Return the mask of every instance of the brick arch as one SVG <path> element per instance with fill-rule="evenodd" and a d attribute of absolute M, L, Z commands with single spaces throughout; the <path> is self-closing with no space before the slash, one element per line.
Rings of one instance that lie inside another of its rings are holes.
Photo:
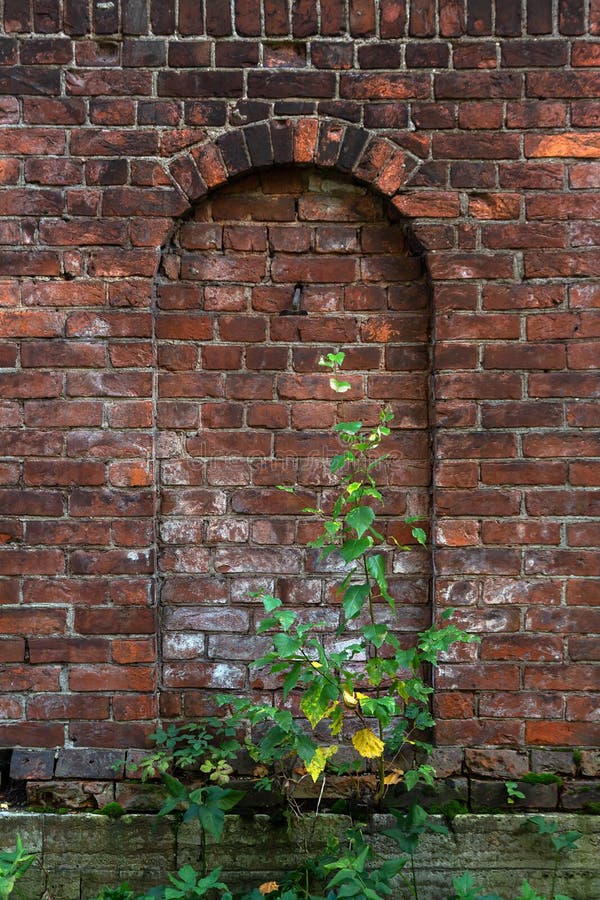
<path fill-rule="evenodd" d="M 170 174 L 192 206 L 213 190 L 223 186 L 232 180 L 259 170 L 280 165 L 313 165 L 349 175 L 394 202 L 394 196 L 404 187 L 419 161 L 389 139 L 379 136 L 367 129 L 335 119 L 313 116 L 296 118 L 277 118 L 236 128 L 216 138 L 195 146 L 173 159 L 169 165 Z"/>

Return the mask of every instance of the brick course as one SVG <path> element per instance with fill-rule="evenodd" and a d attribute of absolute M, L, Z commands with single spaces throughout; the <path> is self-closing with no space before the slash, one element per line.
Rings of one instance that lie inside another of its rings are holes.
<path fill-rule="evenodd" d="M 402 534 L 395 519 L 414 512 L 432 517 L 432 561 L 412 552 L 388 561 L 399 594 L 410 597 L 401 625 L 409 630 L 426 625 L 430 571 L 435 611 L 451 605 L 483 642 L 447 659 L 437 679 L 438 745 L 523 751 L 542 745 L 597 747 L 598 530 L 600 465 L 598 227 L 600 9 L 596 1 L 522 4 L 447 0 L 411 6 L 400 0 L 125 3 L 95 9 L 69 2 L 5 2 L 0 52 L 0 280 L 0 606 L 3 629 L 0 744 L 26 749 L 140 747 L 154 727 L 158 708 L 171 718 L 212 709 L 213 688 L 271 689 L 248 676 L 247 660 L 260 651 L 253 635 L 255 604 L 247 593 L 265 585 L 336 625 L 338 608 L 328 585 L 337 573 L 323 570 L 304 546 L 311 527 L 274 486 L 298 480 L 306 499 L 326 498 L 332 400 L 316 361 L 321 352 L 344 346 L 352 385 L 346 410 L 369 421 L 386 400 L 396 412 L 386 512 L 389 534 Z M 283 316 L 300 281 L 305 316 Z"/>

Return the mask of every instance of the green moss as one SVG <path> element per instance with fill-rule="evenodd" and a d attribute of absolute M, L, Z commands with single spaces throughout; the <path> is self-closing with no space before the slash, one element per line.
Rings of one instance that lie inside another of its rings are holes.
<path fill-rule="evenodd" d="M 121 818 L 126 812 L 124 808 L 117 802 L 113 801 L 96 811 L 98 815 L 103 815 L 113 819 Z"/>
<path fill-rule="evenodd" d="M 529 772 L 521 777 L 521 781 L 532 785 L 539 784 L 557 784 L 561 789 L 564 783 L 561 777 L 553 773 L 541 773 Z"/>
<path fill-rule="evenodd" d="M 31 805 L 27 807 L 27 811 L 34 813 L 43 814 L 68 815 L 74 811 L 66 807 L 58 807 L 39 805 Z"/>
<path fill-rule="evenodd" d="M 444 804 L 434 805 L 436 804 L 428 805 L 427 811 L 431 814 L 436 814 L 443 815 L 450 823 L 456 816 L 470 813 L 466 802 L 455 799 Z"/>
<path fill-rule="evenodd" d="M 589 802 L 584 805 L 583 809 L 587 813 L 593 815 L 600 815 L 600 802 Z"/>
<path fill-rule="evenodd" d="M 573 759 L 576 765 L 580 766 L 582 762 L 582 751 L 579 749 L 574 749 L 573 752 Z"/>

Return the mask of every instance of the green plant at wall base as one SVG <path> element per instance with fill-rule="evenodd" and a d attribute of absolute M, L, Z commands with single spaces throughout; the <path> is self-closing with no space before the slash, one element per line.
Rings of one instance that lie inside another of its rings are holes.
<path fill-rule="evenodd" d="M 542 816 L 531 816 L 528 821 L 533 824 L 540 835 L 547 835 L 554 850 L 554 862 L 552 876 L 550 896 L 556 900 L 570 900 L 562 895 L 554 895 L 560 862 L 562 857 L 567 851 L 575 849 L 582 835 L 579 831 L 573 830 L 562 833 L 558 831 L 558 823 L 554 821 L 549 821 Z"/>
<path fill-rule="evenodd" d="M 17 833 L 15 849 L 10 851 L 0 851 L 0 900 L 6 900 L 11 894 L 14 889 L 16 881 L 27 871 L 36 858 L 36 854 L 27 852 L 24 848 L 21 837 Z"/>
<path fill-rule="evenodd" d="M 453 879 L 453 884 L 454 892 L 448 900 L 503 900 L 498 894 L 480 894 L 481 888 L 475 882 L 470 872 L 467 871 L 459 877 Z"/>
<path fill-rule="evenodd" d="M 462 876 L 453 879 L 454 892 L 447 900 L 504 900 L 498 893 L 479 893 L 482 889 L 480 886 L 476 885 L 470 873 L 466 871 Z M 523 880 L 519 895 L 513 900 L 571 900 L 564 895 L 551 893 L 549 899 L 537 893 L 527 880 Z"/>
<path fill-rule="evenodd" d="M 401 782 L 409 792 L 421 781 L 432 784 L 435 772 L 426 760 L 431 747 L 425 736 L 434 723 L 429 707 L 432 690 L 425 673 L 454 642 L 477 640 L 447 621 L 453 610 L 446 610 L 438 623 L 416 635 L 409 648 L 392 632 L 396 606 L 386 579 L 391 553 L 408 548 L 386 538 L 378 524 L 376 507 L 385 500 L 376 479 L 386 458 L 379 446 L 391 434 L 391 412 L 383 408 L 376 426 L 368 428 L 358 421 L 341 422 L 333 426 L 343 449 L 330 463 L 339 485 L 330 510 L 312 507 L 302 510 L 322 522 L 322 533 L 310 544 L 323 558 L 335 554 L 347 568 L 339 588 L 342 620 L 333 636 L 317 622 L 305 622 L 297 611 L 285 608 L 280 598 L 269 594 L 260 595 L 265 614 L 256 631 L 271 637 L 271 649 L 252 664 L 270 675 L 282 688 L 282 704 L 255 704 L 251 699 L 222 694 L 217 700 L 228 707 L 228 717 L 161 729 L 154 735 L 158 750 L 141 763 L 142 778 L 159 773 L 169 794 L 158 815 L 180 810 L 185 821 L 199 820 L 203 850 L 207 833 L 220 840 L 226 812 L 236 806 L 243 793 L 226 788 L 242 745 L 238 737 L 245 728 L 245 748 L 255 763 L 255 786 L 281 788 L 294 810 L 299 811 L 294 799 L 294 784 L 306 777 L 321 783 L 322 794 L 328 771 L 370 772 L 373 805 L 377 806 L 390 786 Z M 324 893 L 313 894 L 308 869 L 302 868 L 298 880 L 268 894 L 286 900 L 334 900 L 350 897 L 378 900 L 393 895 L 391 884 L 397 875 L 414 898 L 418 897 L 413 857 L 419 835 L 427 830 L 440 830 L 418 806 L 406 815 L 396 813 L 396 828 L 390 832 L 404 853 L 379 865 L 360 831 L 351 831 L 345 846 L 317 861 L 316 889 Z M 320 363 L 331 371 L 331 390 L 343 396 L 350 384 L 337 376 L 345 354 L 328 354 Z M 407 520 L 416 546 L 426 544 L 426 534 L 413 517 Z M 200 785 L 189 786 L 176 776 L 188 771 L 200 779 Z M 293 698 L 304 718 L 294 716 L 289 707 Z M 202 886 L 213 874 L 206 871 L 202 852 Z M 411 877 L 401 872 L 410 860 Z M 344 761 L 336 766 L 338 753 Z"/>
<path fill-rule="evenodd" d="M 226 884 L 220 880 L 221 872 L 220 868 L 213 870 L 205 876 L 199 875 L 191 865 L 185 865 L 175 874 L 169 874 L 169 884 L 157 886 L 142 894 L 133 891 L 127 883 L 123 883 L 115 888 L 104 888 L 93 900 L 195 900 L 195 898 L 216 897 L 215 891 L 219 891 L 219 900 L 232 900 L 232 896 Z"/>
<path fill-rule="evenodd" d="M 242 747 L 235 734 L 243 724 L 232 716 L 226 720 L 215 717 L 208 717 L 199 723 L 187 723 L 183 726 L 169 725 L 166 730 L 161 728 L 152 736 L 157 746 L 156 751 L 145 756 L 135 768 L 144 781 L 159 774 L 168 794 L 158 814 L 160 818 L 175 811 L 181 811 L 184 821 L 198 820 L 201 830 L 203 875 L 207 875 L 204 863 L 205 855 L 206 833 L 220 841 L 225 819 L 225 812 L 230 811 L 243 798 L 243 792 L 226 788 L 234 769 L 230 764 Z M 207 783 L 190 787 L 172 774 L 169 769 L 178 773 L 192 770 Z"/>
<path fill-rule="evenodd" d="M 236 736 L 243 723 L 238 720 L 230 718 L 207 717 L 200 722 L 191 722 L 181 726 L 170 724 L 166 729 L 160 728 L 150 736 L 156 746 L 156 750 L 147 755 L 136 765 L 131 768 L 138 772 L 143 781 L 165 772 L 196 769 L 209 776 L 210 781 L 222 785 L 227 784 L 233 770 L 229 762 L 240 752 L 241 745 Z"/>
<path fill-rule="evenodd" d="M 435 822 L 421 806 L 415 804 L 410 807 L 408 813 L 402 813 L 396 810 L 391 810 L 396 820 L 396 827 L 384 831 L 385 835 L 393 839 L 398 845 L 401 851 L 410 858 L 411 874 L 411 887 L 414 898 L 418 898 L 418 890 L 414 858 L 421 836 L 428 831 L 441 834 L 448 834 L 448 828 Z"/>
<path fill-rule="evenodd" d="M 164 898 L 164 900 L 192 900 L 210 895 L 215 891 L 220 891 L 220 900 L 232 900 L 232 895 L 225 884 L 220 880 L 221 872 L 220 868 L 211 871 L 208 875 L 200 877 L 190 864 L 179 869 L 176 875 L 169 875 L 170 884 L 156 893 L 150 893 L 148 897 Z"/>
<path fill-rule="evenodd" d="M 138 895 L 130 888 L 129 884 L 125 882 L 114 888 L 104 887 L 94 900 L 135 900 Z"/>
<path fill-rule="evenodd" d="M 322 533 L 308 545 L 319 551 L 322 559 L 336 553 L 348 571 L 339 587 L 342 615 L 333 650 L 323 625 L 303 622 L 296 611 L 284 608 L 280 599 L 267 593 L 261 596 L 266 616 L 259 624 L 256 632 L 272 636 L 272 649 L 252 664 L 281 680 L 285 704 L 294 691 L 308 727 L 299 725 L 288 710 L 222 695 L 219 699 L 255 729 L 266 724 L 270 726 L 249 748 L 256 761 L 271 765 L 283 758 L 292 761 L 299 756 L 309 776 L 316 782 L 333 763 L 348 734 L 356 757 L 372 769 L 376 779 L 374 802 L 379 804 L 389 785 L 402 781 L 409 791 L 421 780 L 432 784 L 434 770 L 421 760 L 432 749 L 423 734 L 435 724 L 428 707 L 432 689 L 423 674 L 454 642 L 477 640 L 446 621 L 454 611 L 446 610 L 437 624 L 417 635 L 413 646 L 406 650 L 389 624 L 397 610 L 387 582 L 388 558 L 396 541 L 387 541 L 378 525 L 375 506 L 385 500 L 375 477 L 387 455 L 378 452 L 382 442 L 391 432 L 392 412 L 383 408 L 376 426 L 366 429 L 360 421 L 340 422 L 333 427 L 344 449 L 331 460 L 331 472 L 338 478 L 338 491 L 330 511 L 308 506 L 301 510 L 322 521 Z M 330 382 L 333 391 L 343 395 L 351 385 L 337 376 L 345 357 L 342 352 L 325 356 L 319 363 L 332 371 Z M 408 518 L 416 544 L 426 543 L 426 533 Z M 407 772 L 400 767 L 400 758 L 405 766 L 406 753 L 414 761 Z M 330 740 L 317 739 L 326 726 Z M 280 486 L 282 490 L 294 493 L 294 487 Z"/>

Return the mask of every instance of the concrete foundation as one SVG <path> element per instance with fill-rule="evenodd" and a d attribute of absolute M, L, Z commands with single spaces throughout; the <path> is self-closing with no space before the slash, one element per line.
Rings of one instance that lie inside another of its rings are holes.
<path fill-rule="evenodd" d="M 124 880 L 140 891 L 166 881 L 168 873 L 187 863 L 198 866 L 200 847 L 198 827 L 180 824 L 172 817 L 157 820 L 153 815 L 126 815 L 116 821 L 94 814 L 51 814 L 5 811 L 0 813 L 0 848 L 12 848 L 19 833 L 27 850 L 38 853 L 38 859 L 18 885 L 17 894 L 25 900 L 91 900 L 103 886 L 115 886 Z M 468 869 L 485 890 L 494 890 L 509 900 L 517 894 L 525 877 L 542 894 L 549 890 L 554 855 L 547 838 L 536 833 L 525 814 L 505 815 L 460 815 L 452 821 L 448 835 L 430 835 L 423 837 L 416 859 L 421 900 L 443 900 L 452 893 L 452 878 Z M 285 871 L 298 866 L 301 858 L 318 852 L 333 832 L 341 836 L 351 820 L 343 816 L 326 814 L 306 817 L 289 829 L 284 821 L 275 825 L 268 816 L 228 817 L 222 843 L 208 845 L 208 867 L 222 866 L 224 880 L 239 892 L 281 876 Z M 577 900 L 594 900 L 600 896 L 600 818 L 578 814 L 555 814 L 547 818 L 558 821 L 562 831 L 577 830 L 582 833 L 579 849 L 564 854 L 557 889 Z M 374 816 L 368 830 L 374 846 L 383 857 L 393 856 L 395 845 L 381 833 L 395 821 L 389 816 Z M 399 885 L 397 899 L 404 897 Z"/>

